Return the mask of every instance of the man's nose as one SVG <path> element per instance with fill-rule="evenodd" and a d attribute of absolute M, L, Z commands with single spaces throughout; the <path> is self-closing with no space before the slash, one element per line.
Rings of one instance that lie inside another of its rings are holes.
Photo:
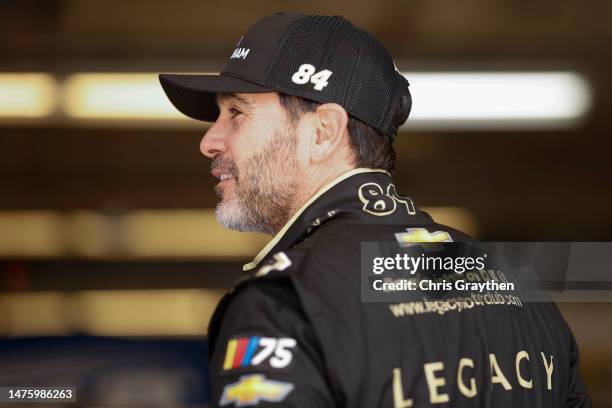
<path fill-rule="evenodd" d="M 216 156 L 225 152 L 227 148 L 224 135 L 216 121 L 208 130 L 205 134 L 201 141 L 200 146 L 200 150 L 202 154 L 210 158 L 214 158 Z"/>

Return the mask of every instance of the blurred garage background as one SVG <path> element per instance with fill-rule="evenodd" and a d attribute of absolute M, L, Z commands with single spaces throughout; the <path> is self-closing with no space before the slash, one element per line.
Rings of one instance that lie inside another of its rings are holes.
<path fill-rule="evenodd" d="M 144 405 L 205 406 L 208 399 L 205 336 L 208 319 L 222 293 L 240 273 L 241 266 L 262 248 L 270 237 L 225 231 L 215 224 L 213 209 L 216 202 L 208 162 L 197 148 L 207 125 L 179 117 L 157 84 L 156 72 L 218 72 L 244 30 L 259 17 L 282 9 L 342 15 L 373 33 L 387 45 L 411 84 L 414 100 L 413 115 L 397 139 L 398 165 L 395 177 L 399 188 L 440 221 L 466 231 L 485 241 L 612 241 L 612 141 L 612 31 L 609 20 L 612 5 L 604 0 L 519 2 L 510 0 L 471 0 L 459 2 L 436 0 L 301 2 L 262 1 L 146 0 L 4 0 L 0 2 L 0 330 L 0 385 L 76 385 L 81 405 Z M 583 372 L 596 405 L 612 407 L 612 306 L 605 302 L 560 304 L 583 351 Z"/>

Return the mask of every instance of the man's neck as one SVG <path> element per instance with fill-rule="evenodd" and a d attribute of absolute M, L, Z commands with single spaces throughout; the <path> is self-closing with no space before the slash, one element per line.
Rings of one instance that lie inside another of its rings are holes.
<path fill-rule="evenodd" d="M 316 194 L 327 185 L 342 175 L 356 168 L 354 166 L 344 165 L 334 166 L 334 169 L 319 169 L 315 170 L 304 177 L 304 182 L 298 191 L 291 206 L 291 210 L 288 216 L 287 222 Z M 276 235 L 284 225 L 277 228 L 274 232 Z"/>

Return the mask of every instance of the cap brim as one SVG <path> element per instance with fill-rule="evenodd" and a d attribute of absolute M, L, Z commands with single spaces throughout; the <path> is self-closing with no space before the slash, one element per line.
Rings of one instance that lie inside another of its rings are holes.
<path fill-rule="evenodd" d="M 160 74 L 159 78 L 162 88 L 171 102 L 180 112 L 189 117 L 198 120 L 210 122 L 216 121 L 219 111 L 215 99 L 217 93 L 261 93 L 272 92 L 272 90 L 257 84 L 231 76 L 221 75 L 190 75 L 168 74 Z"/>

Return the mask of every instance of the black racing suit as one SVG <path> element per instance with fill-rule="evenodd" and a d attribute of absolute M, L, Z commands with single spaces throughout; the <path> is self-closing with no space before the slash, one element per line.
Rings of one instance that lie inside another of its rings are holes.
<path fill-rule="evenodd" d="M 414 207 L 410 199 L 397 195 L 389 173 L 378 170 L 357 169 L 337 179 L 308 202 L 245 269 L 245 274 L 221 301 L 212 319 L 209 331 L 212 406 L 359 407 L 542 407 L 591 406 L 579 373 L 577 345 L 567 325 L 554 303 L 525 303 L 521 308 L 497 305 L 443 313 L 416 313 L 378 302 L 362 302 L 360 294 L 360 246 L 362 242 L 386 241 L 410 227 L 449 234 L 454 241 L 469 240 L 464 234 L 434 222 L 428 214 Z"/>

